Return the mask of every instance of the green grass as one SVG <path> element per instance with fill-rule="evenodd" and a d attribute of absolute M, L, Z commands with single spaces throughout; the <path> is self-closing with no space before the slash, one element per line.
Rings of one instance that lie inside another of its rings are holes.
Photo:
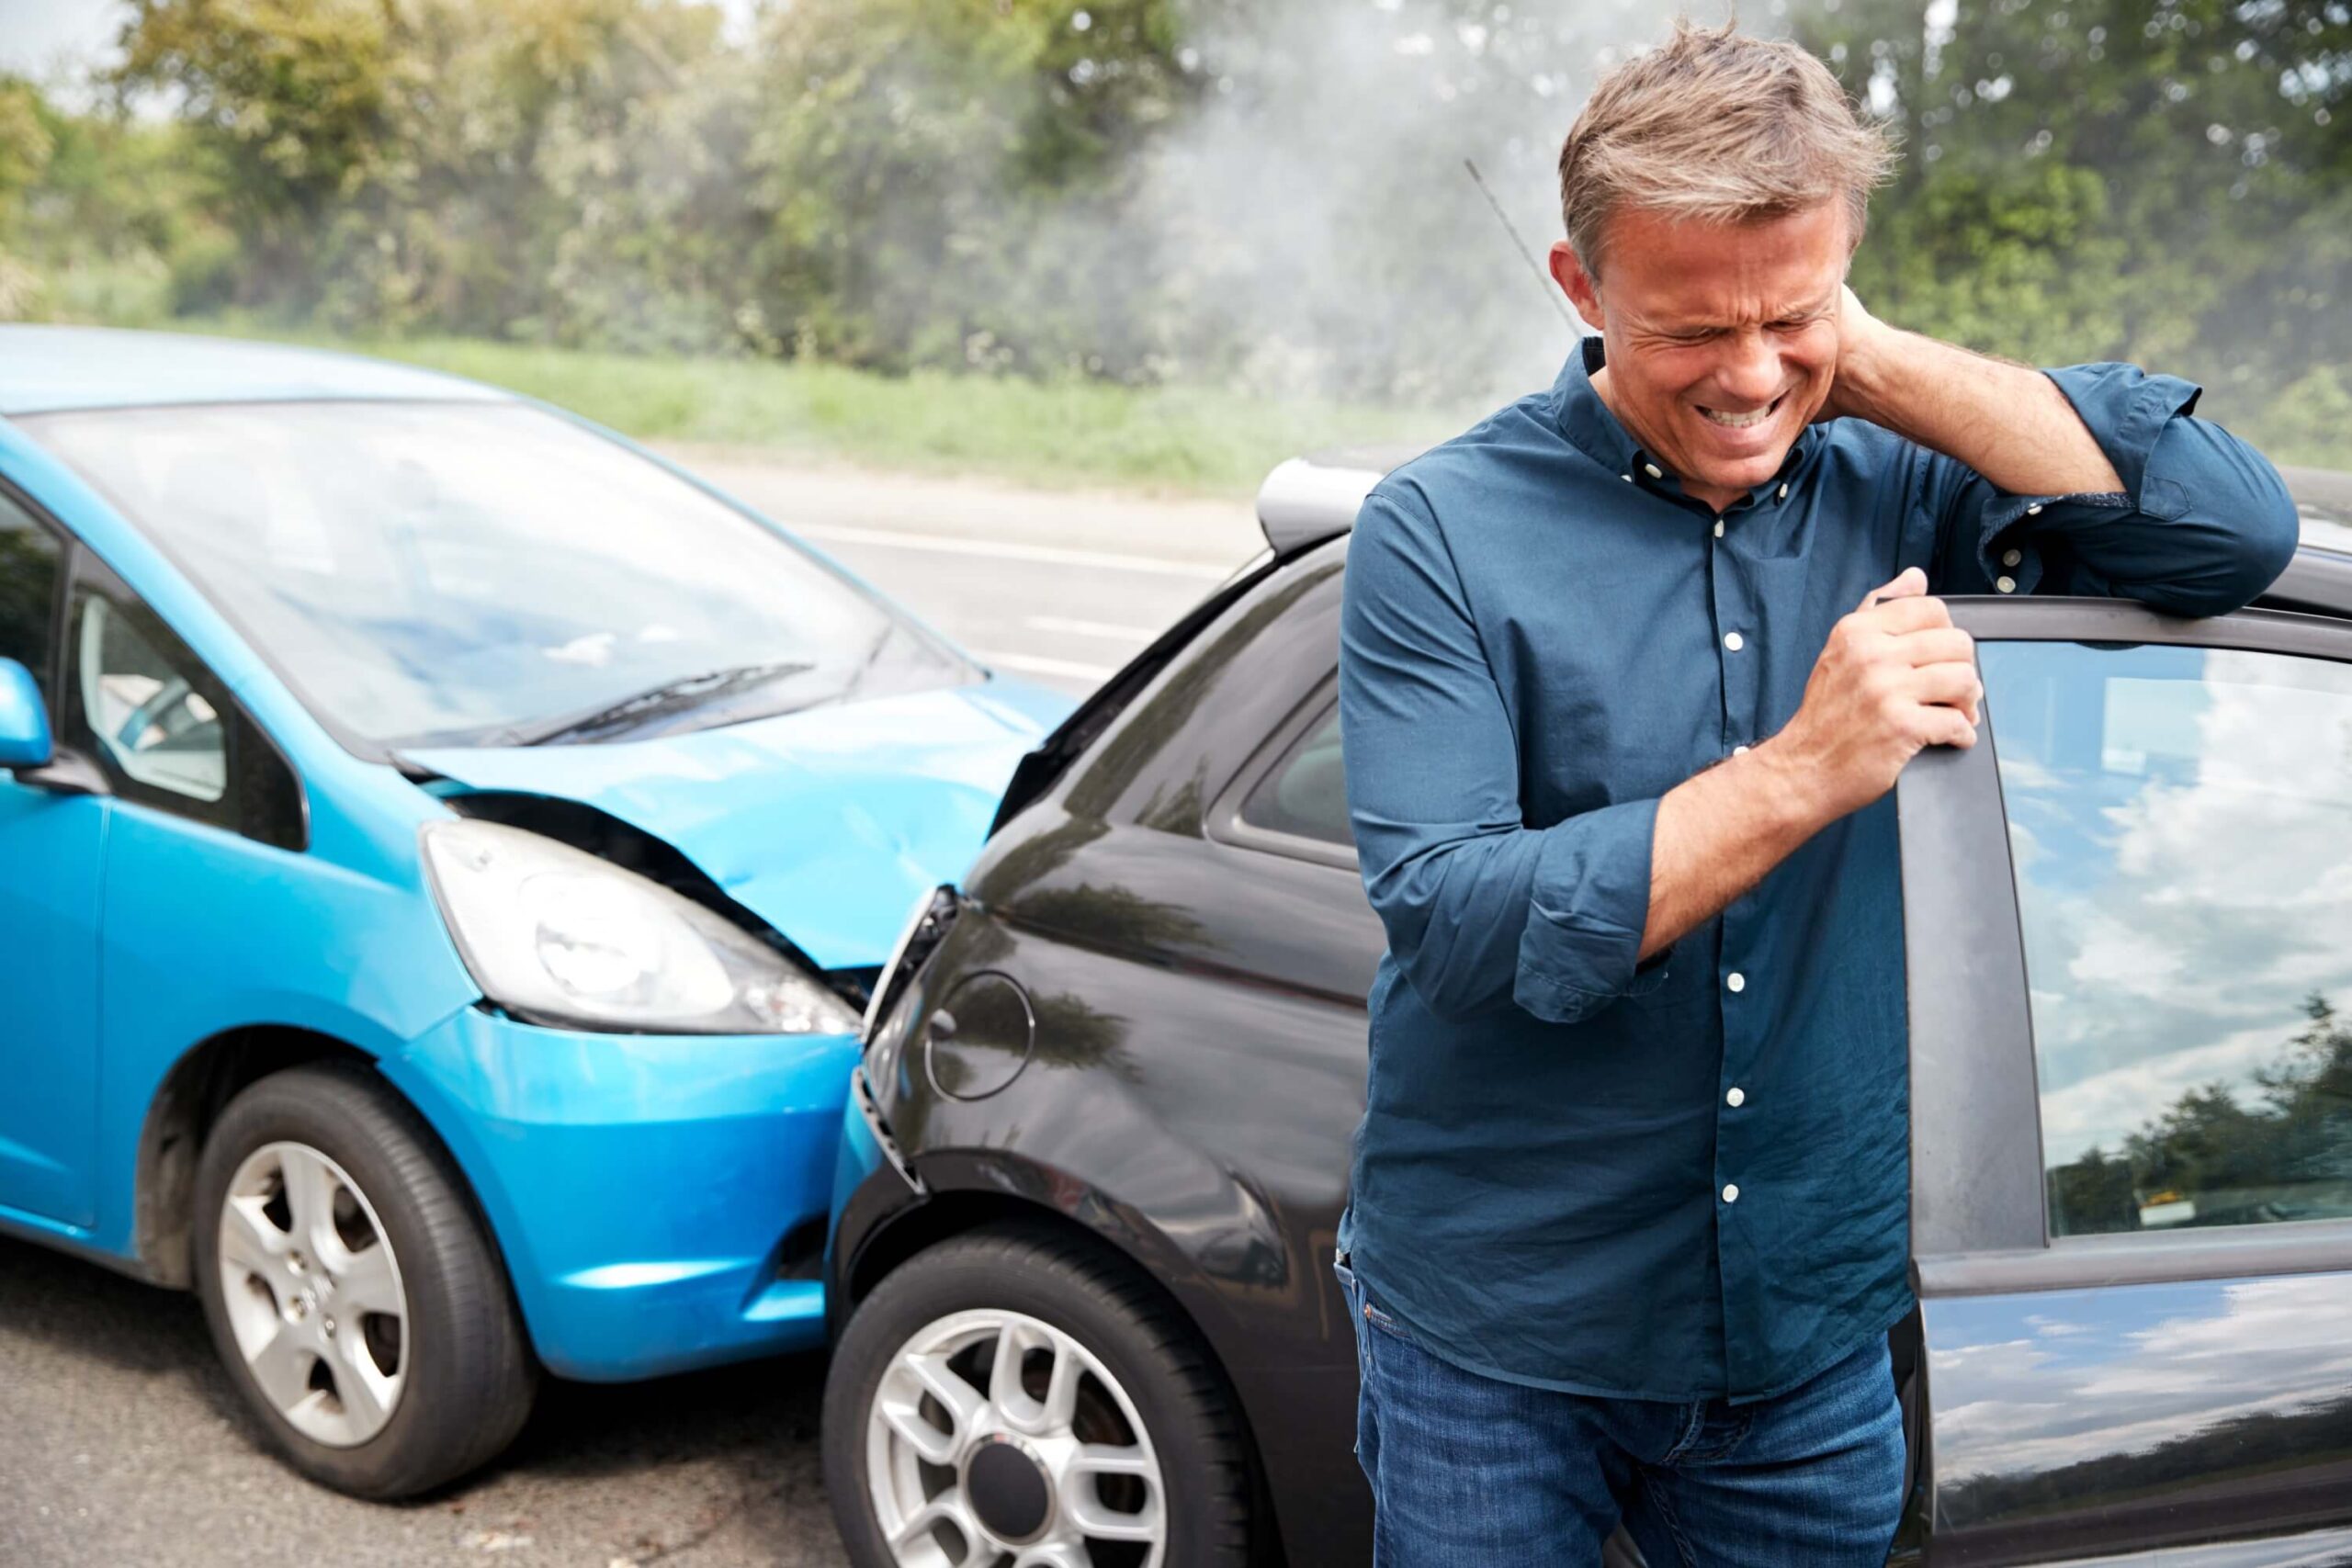
<path fill-rule="evenodd" d="M 186 330 L 338 347 L 469 377 L 549 400 L 639 439 L 734 446 L 903 471 L 988 475 L 1035 486 L 1247 496 L 1276 462 L 1305 452 L 1357 442 L 1441 439 L 1469 424 L 1485 408 L 1424 411 L 1306 399 L 1272 399 L 1204 387 L 1139 389 L 1077 378 L 1047 382 L 929 372 L 897 378 L 831 366 L 741 359 L 644 356 L 449 337 L 347 341 L 235 319 L 179 322 Z M 2227 423 L 2278 461 L 2352 470 L 2352 378 L 2327 367 L 2308 377 L 2268 409 L 2231 411 Z"/>
<path fill-rule="evenodd" d="M 1351 442 L 1443 437 L 1467 419 L 1306 400 L 1270 400 L 1203 388 L 1137 389 L 1078 379 L 1048 382 L 929 372 L 897 378 L 823 365 L 623 355 L 453 338 L 344 342 L 230 322 L 188 322 L 189 329 L 339 347 L 476 378 L 556 403 L 636 438 L 731 445 L 900 470 L 988 474 L 1026 484 L 1057 487 L 1102 486 L 1182 493 L 1247 495 L 1275 463 L 1306 451 Z"/>

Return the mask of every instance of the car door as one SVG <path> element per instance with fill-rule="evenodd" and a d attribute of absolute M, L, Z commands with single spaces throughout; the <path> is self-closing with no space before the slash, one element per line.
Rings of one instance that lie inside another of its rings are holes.
<path fill-rule="evenodd" d="M 1987 700 L 1977 746 L 1922 754 L 1898 788 L 1911 1027 L 1914 1269 L 1922 1304 L 1926 1441 L 1898 1554 L 1960 1563 L 2073 1562 L 2255 1565 L 2346 1561 L 2352 1552 L 2352 625 L 2270 610 L 2182 622 L 2123 603 L 1954 601 L 1954 620 L 1977 637 Z"/>
<path fill-rule="evenodd" d="M 293 767 L 222 681 L 144 599 L 87 551 L 77 552 L 65 607 L 66 633 L 60 680 L 64 739 L 99 769 L 115 800 L 106 837 L 99 977 L 106 1085 L 151 1083 L 165 1063 L 226 1021 L 245 1023 L 278 987 L 299 983 L 302 964 L 331 933 L 302 923 L 318 918 L 297 854 L 308 846 L 307 802 Z M 105 1092 L 108 1114 L 143 1115 L 143 1092 L 119 1100 L 111 1086 Z M 129 1141 L 136 1128 L 107 1122 L 103 1136 Z"/>
<path fill-rule="evenodd" d="M 96 1113 L 96 976 L 102 844 L 109 807 L 106 798 L 42 783 L 40 770 L 0 773 L 0 1208 L 58 1224 L 85 1228 L 94 1223 L 95 1179 L 91 1168 Z M 60 729 L 56 682 L 60 606 L 70 547 L 66 538 L 7 490 L 0 487 L 0 655 L 27 665 L 47 694 L 52 733 Z"/>

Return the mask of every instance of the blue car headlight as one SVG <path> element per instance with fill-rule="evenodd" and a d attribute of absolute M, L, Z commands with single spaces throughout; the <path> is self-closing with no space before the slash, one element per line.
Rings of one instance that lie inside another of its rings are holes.
<path fill-rule="evenodd" d="M 536 833 L 494 822 L 468 819 L 428 824 L 422 831 L 423 856 L 439 907 L 465 964 L 488 1000 L 528 1021 L 602 1032 L 725 1033 L 855 1033 L 861 1021 L 841 998 L 788 958 L 712 912 L 642 876 Z"/>

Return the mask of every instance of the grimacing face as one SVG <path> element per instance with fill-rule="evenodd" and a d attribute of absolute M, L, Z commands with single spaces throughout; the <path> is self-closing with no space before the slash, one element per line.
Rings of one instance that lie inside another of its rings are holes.
<path fill-rule="evenodd" d="M 1839 357 L 1841 294 L 1849 252 L 1846 203 L 1834 199 L 1788 215 L 1737 223 L 1696 220 L 1631 209 L 1611 217 L 1604 231 L 1600 279 L 1588 273 L 1564 240 L 1552 248 L 1553 275 L 1603 341 L 1607 364 L 1594 378 L 1596 391 L 1642 447 L 1682 481 L 1684 490 L 1721 510 L 1776 473 L 1790 448 L 1828 398 Z"/>

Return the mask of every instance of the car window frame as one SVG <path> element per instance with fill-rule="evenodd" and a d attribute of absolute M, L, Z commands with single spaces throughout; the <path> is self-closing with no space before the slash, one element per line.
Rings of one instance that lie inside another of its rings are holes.
<path fill-rule="evenodd" d="M 2052 1237 L 2049 1233 L 2038 1079 L 2017 886 L 1998 770 L 1998 705 L 1988 699 L 1975 747 L 1928 749 L 1906 767 L 1895 789 L 1900 832 L 1911 1092 L 1911 1248 L 1922 1294 L 1959 1295 L 2352 1269 L 2352 1219 Z M 2058 641 L 2120 645 L 2151 643 L 2282 654 L 2352 664 L 2352 622 L 2337 615 L 2260 608 L 2202 620 L 2165 615 L 2127 600 L 1951 597 L 1952 622 L 1981 642 Z"/>
<path fill-rule="evenodd" d="M 50 595 L 47 666 L 39 682 L 53 736 L 60 728 L 62 669 L 67 649 L 67 623 L 74 557 L 83 547 L 76 536 L 20 487 L 0 477 L 0 500 L 5 500 L 29 519 L 36 529 L 45 534 L 57 549 Z"/>
<path fill-rule="evenodd" d="M 61 573 L 52 714 L 61 747 L 86 759 L 107 781 L 107 792 L 119 801 L 241 837 L 288 852 L 305 853 L 311 846 L 311 813 L 306 781 L 283 747 L 166 616 L 83 542 L 74 540 Z M 110 602 L 119 612 L 153 620 L 176 647 L 157 651 L 185 656 L 200 680 L 190 679 L 189 687 L 216 710 L 222 722 L 224 788 L 218 800 L 209 802 L 140 780 L 125 770 L 96 737 L 81 698 L 76 609 L 85 590 Z M 247 748 L 259 749 L 263 767 L 274 767 L 286 780 L 287 796 L 275 807 L 255 795 Z"/>
<path fill-rule="evenodd" d="M 1278 855 L 1361 875 L 1359 857 L 1355 847 L 1269 828 L 1244 820 L 1242 809 L 1259 788 L 1293 758 L 1298 749 L 1338 707 L 1338 675 L 1336 667 L 1317 679 L 1306 696 L 1264 737 L 1214 802 L 1204 821 L 1209 837 L 1234 847 Z"/>

